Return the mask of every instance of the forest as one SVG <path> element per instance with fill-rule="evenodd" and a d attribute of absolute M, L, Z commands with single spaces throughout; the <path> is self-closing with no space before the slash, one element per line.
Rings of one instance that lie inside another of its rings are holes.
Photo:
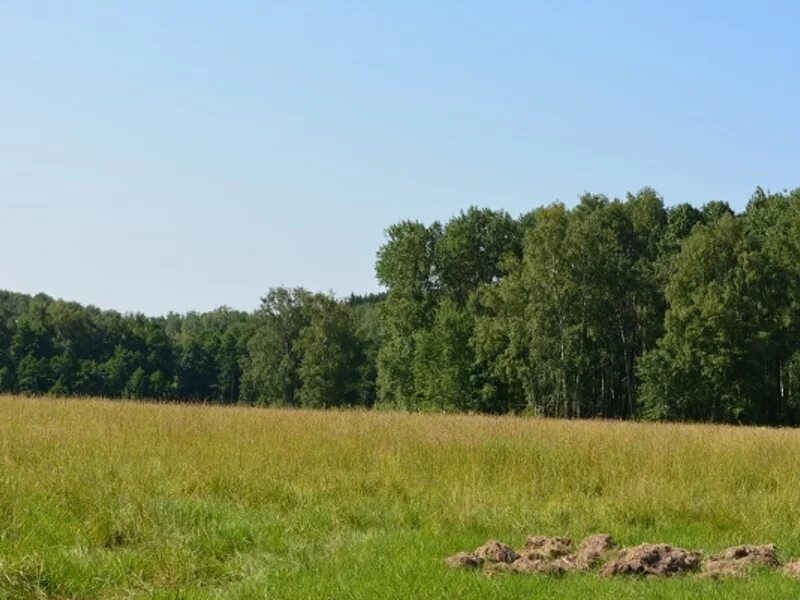
<path fill-rule="evenodd" d="M 800 422 L 800 189 L 776 194 L 757 188 L 741 214 L 717 200 L 697 208 L 687 203 L 667 207 L 656 191 L 647 187 L 621 200 L 585 193 L 572 209 L 556 202 L 515 218 L 503 211 L 471 207 L 442 224 L 405 221 L 390 226 L 376 256 L 376 274 L 382 293 L 342 298 L 298 288 L 271 288 L 253 313 L 229 309 L 154 317 L 99 309 L 40 295 L 0 292 L 0 392 L 36 395 L 85 396 L 303 407 L 381 407 L 408 410 L 527 414 L 571 418 L 610 418 L 796 425 Z"/>

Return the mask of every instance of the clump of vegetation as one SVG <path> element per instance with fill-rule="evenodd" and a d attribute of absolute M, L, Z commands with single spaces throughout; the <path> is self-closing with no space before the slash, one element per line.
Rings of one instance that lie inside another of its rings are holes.
<path fill-rule="evenodd" d="M 587 597 L 599 598 L 676 597 L 794 598 L 798 583 L 778 571 L 756 567 L 740 577 L 718 579 L 686 577 L 646 580 L 565 572 L 562 577 L 487 576 L 447 568 L 441 558 L 483 544 L 487 539 L 522 540 L 531 532 L 580 539 L 589 531 L 609 531 L 624 548 L 659 539 L 729 561 L 740 555 L 722 551 L 737 544 L 774 542 L 783 563 L 800 554 L 800 534 L 793 524 L 800 497 L 800 473 L 790 467 L 800 451 L 800 435 L 789 429 L 404 413 L 384 411 L 320 411 L 119 402 L 75 399 L 34 399 L 4 396 L 0 406 L 0 598 L 113 598 L 117 597 L 208 598 Z M 523 546 L 528 562 L 575 552 L 565 540 L 532 538 Z M 597 555 L 586 553 L 585 562 L 598 569 Z M 598 538 L 596 551 L 602 555 L 606 540 Z"/>

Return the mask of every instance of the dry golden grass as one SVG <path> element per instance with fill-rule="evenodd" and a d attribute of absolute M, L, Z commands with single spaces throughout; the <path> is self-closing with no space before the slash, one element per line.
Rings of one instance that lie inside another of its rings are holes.
<path fill-rule="evenodd" d="M 737 582 L 706 582 L 681 578 L 665 581 L 604 580 L 588 574 L 555 579 L 515 576 L 488 579 L 478 574 L 447 571 L 441 558 L 494 537 L 518 545 L 527 533 L 581 535 L 607 531 L 627 545 L 656 540 L 713 552 L 734 543 L 777 542 L 783 558 L 800 554 L 800 431 L 771 429 L 376 412 L 269 410 L 234 407 L 140 404 L 114 401 L 0 398 L 0 597 L 222 597 L 227 598 L 518 597 L 736 597 L 800 597 L 800 584 L 774 573 L 758 573 Z"/>

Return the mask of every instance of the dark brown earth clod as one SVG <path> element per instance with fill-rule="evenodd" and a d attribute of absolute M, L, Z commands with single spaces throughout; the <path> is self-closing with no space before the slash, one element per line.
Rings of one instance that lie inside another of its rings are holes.
<path fill-rule="evenodd" d="M 511 547 L 501 542 L 494 540 L 489 540 L 483 545 L 476 549 L 474 553 L 477 558 L 483 561 L 497 563 L 512 563 L 520 556 Z"/>
<path fill-rule="evenodd" d="M 566 537 L 551 537 L 536 535 L 527 538 L 522 549 L 520 551 L 520 555 L 531 560 L 550 560 L 571 554 L 574 550 L 573 544 L 571 539 Z"/>
<path fill-rule="evenodd" d="M 774 544 L 767 544 L 763 545 L 744 545 L 732 547 L 710 557 L 704 564 L 703 572 L 706 576 L 714 578 L 742 575 L 748 568 L 754 565 L 760 565 L 768 567 L 776 567 L 780 564 L 777 557 L 776 549 Z"/>
<path fill-rule="evenodd" d="M 700 560 L 700 554 L 679 548 L 674 548 L 666 544 L 642 544 L 626 551 L 622 558 L 610 561 L 601 569 L 601 574 L 609 576 L 614 575 L 643 575 L 666 576 L 693 571 L 698 568 Z"/>
<path fill-rule="evenodd" d="M 461 569 L 477 568 L 481 565 L 481 561 L 474 553 L 459 552 L 445 559 L 445 563 L 452 568 L 463 568 Z"/>

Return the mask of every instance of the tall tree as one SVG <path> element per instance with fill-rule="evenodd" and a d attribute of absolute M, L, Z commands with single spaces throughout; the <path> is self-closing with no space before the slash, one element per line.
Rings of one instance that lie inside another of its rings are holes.
<path fill-rule="evenodd" d="M 479 285 L 496 283 L 503 274 L 502 265 L 509 255 L 518 257 L 521 253 L 522 239 L 518 223 L 505 212 L 473 207 L 447 222 L 435 247 L 435 271 L 441 292 L 459 305 L 464 305 Z"/>
<path fill-rule="evenodd" d="M 437 243 L 441 236 L 441 226 L 437 223 L 427 227 L 417 222 L 405 221 L 387 228 L 388 241 L 378 250 L 376 273 L 379 282 L 389 289 L 381 308 L 383 337 L 384 341 L 378 355 L 377 384 L 381 400 L 386 404 L 407 408 L 417 407 L 418 397 L 414 379 L 415 340 L 418 333 L 430 326 L 434 308 L 438 300 L 440 280 L 434 268 L 434 259 Z"/>
<path fill-rule="evenodd" d="M 748 246 L 742 223 L 730 215 L 725 215 L 711 225 L 698 225 L 684 244 L 666 291 L 669 308 L 666 317 L 665 335 L 659 342 L 657 350 L 646 356 L 640 365 L 644 381 L 642 398 L 648 416 L 659 418 L 722 420 L 760 419 L 749 391 L 744 373 L 751 369 L 754 357 L 747 350 L 755 340 L 758 325 L 757 291 L 752 284 L 758 277 L 759 261 Z"/>
<path fill-rule="evenodd" d="M 248 357 L 245 364 L 242 383 L 242 400 L 249 403 L 293 406 L 301 403 L 297 393 L 302 385 L 299 372 L 301 355 L 298 344 L 302 331 L 309 323 L 308 305 L 312 295 L 304 289 L 272 288 L 262 300 L 262 304 L 255 316 L 254 332 L 248 347 Z"/>
<path fill-rule="evenodd" d="M 352 310 L 349 305 L 339 302 L 329 296 L 318 294 L 308 298 L 308 323 L 301 333 L 296 346 L 301 357 L 298 371 L 301 381 L 298 397 L 300 404 L 305 407 L 322 408 L 341 406 L 352 406 L 358 402 L 358 382 L 359 350 Z"/>

